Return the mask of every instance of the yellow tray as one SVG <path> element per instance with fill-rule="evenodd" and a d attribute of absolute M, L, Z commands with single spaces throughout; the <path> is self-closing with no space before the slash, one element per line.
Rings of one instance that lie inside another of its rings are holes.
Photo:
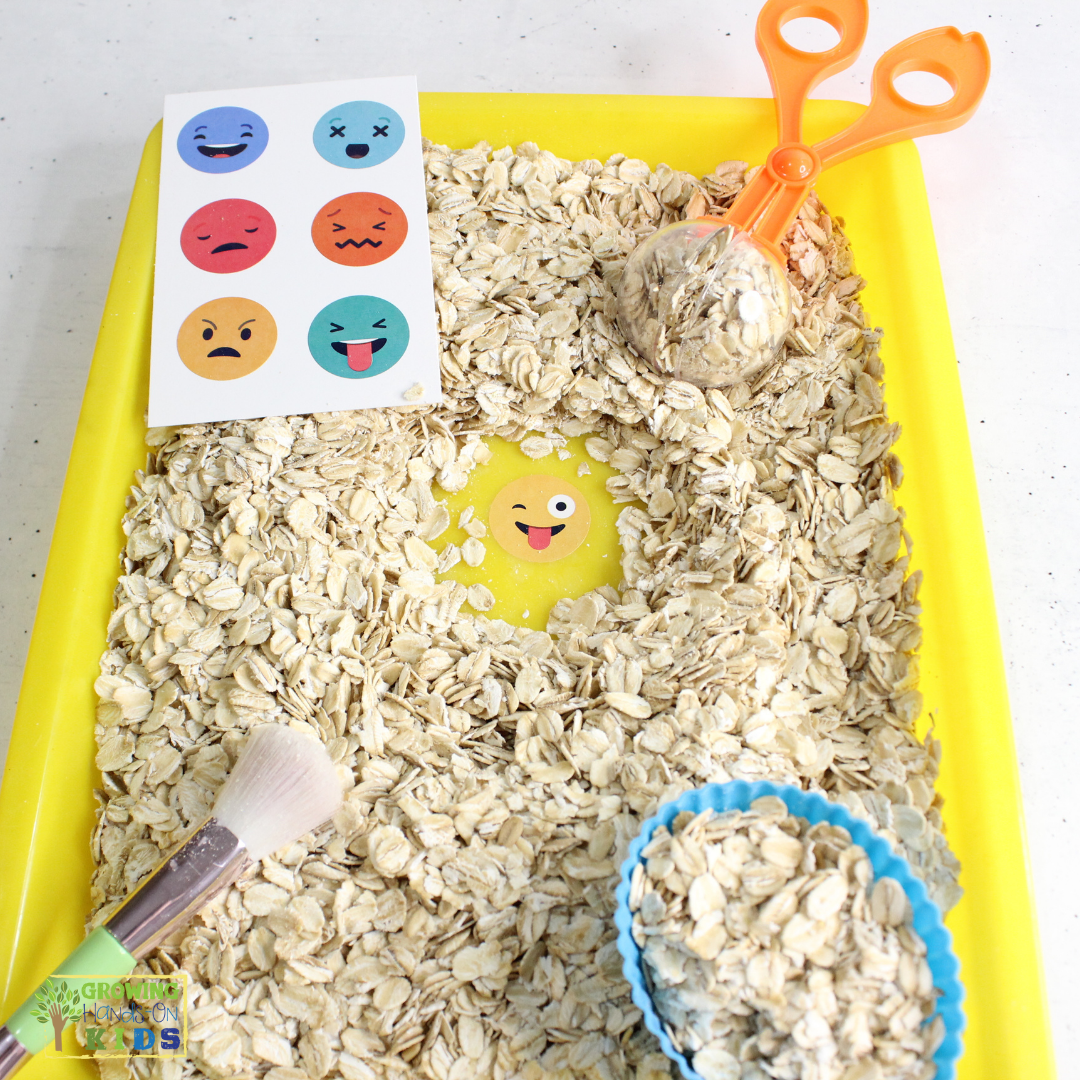
<path fill-rule="evenodd" d="M 905 430 L 898 449 L 906 475 L 900 496 L 915 543 L 914 562 L 925 573 L 921 688 L 943 746 L 942 792 L 950 841 L 962 862 L 966 897 L 949 916 L 968 994 L 966 1052 L 957 1074 L 964 1080 L 1050 1080 L 1054 1072 L 1038 950 L 1016 762 L 988 566 L 957 369 L 918 154 L 911 142 L 875 151 L 825 173 L 818 190 L 832 212 L 844 217 L 859 271 L 871 282 L 864 299 L 874 324 L 884 326 L 888 408 Z M 0 882 L 0 1017 L 7 1016 L 82 936 L 91 867 L 87 844 L 93 824 L 95 680 L 124 538 L 119 525 L 133 471 L 145 465 L 144 431 L 161 127 L 148 139 L 110 287 L 63 492 L 0 795 L 0 832 L 4 851 Z M 467 147 L 484 138 L 495 147 L 530 140 L 567 158 L 606 157 L 617 151 L 703 175 L 727 157 L 761 162 L 774 143 L 773 107 L 768 100 L 603 96 L 421 94 L 422 128 L 435 141 Z M 861 109 L 852 103 L 813 101 L 807 111 L 808 138 L 817 140 L 847 124 Z M 87 1062 L 38 1058 L 25 1069 L 26 1080 L 97 1075 Z"/>

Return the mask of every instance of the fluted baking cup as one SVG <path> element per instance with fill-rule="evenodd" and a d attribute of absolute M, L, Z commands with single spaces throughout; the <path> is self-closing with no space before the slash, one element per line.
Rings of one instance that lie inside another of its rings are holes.
<path fill-rule="evenodd" d="M 876 877 L 892 877 L 902 886 L 913 908 L 913 927 L 925 943 L 934 985 L 940 992 L 935 1011 L 942 1016 L 946 1035 L 933 1058 L 937 1071 L 935 1080 L 954 1080 L 963 1047 L 961 1036 L 966 1021 L 961 1007 L 964 994 L 950 932 L 943 925 L 940 909 L 930 898 L 922 881 L 915 876 L 906 860 L 896 855 L 887 841 L 873 832 L 868 824 L 853 817 L 847 809 L 817 793 L 764 781 L 754 782 L 734 781 L 724 784 L 711 784 L 687 792 L 677 799 L 664 804 L 644 824 L 629 848 L 616 891 L 617 906 L 615 921 L 619 931 L 618 947 L 623 958 L 623 973 L 630 984 L 633 1002 L 642 1011 L 646 1027 L 657 1036 L 666 1055 L 677 1063 L 686 1080 L 702 1080 L 685 1055 L 679 1052 L 665 1033 L 646 986 L 640 951 L 632 936 L 632 915 L 629 905 L 631 875 L 658 825 L 669 826 L 680 812 L 689 811 L 696 814 L 710 808 L 718 813 L 730 810 L 748 810 L 752 801 L 765 796 L 778 796 L 792 813 L 814 824 L 824 821 L 844 828 L 868 856 Z"/>

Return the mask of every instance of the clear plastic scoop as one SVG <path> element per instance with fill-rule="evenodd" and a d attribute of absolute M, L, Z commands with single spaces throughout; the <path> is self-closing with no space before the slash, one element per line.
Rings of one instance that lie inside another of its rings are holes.
<path fill-rule="evenodd" d="M 775 361 L 793 321 L 793 298 L 780 245 L 822 169 L 863 152 L 907 138 L 947 131 L 963 124 L 976 110 L 989 78 L 989 54 L 983 36 L 946 27 L 917 34 L 887 51 L 874 67 L 871 104 L 858 120 L 836 135 L 809 147 L 801 141 L 802 109 L 809 92 L 825 78 L 851 65 L 862 47 L 868 23 L 867 0 L 768 0 L 757 19 L 756 43 L 770 76 L 777 112 L 779 144 L 722 219 L 706 217 L 668 225 L 642 242 L 628 258 L 618 290 L 619 324 L 629 343 L 657 372 L 704 386 L 726 386 L 753 379 Z M 841 35 L 838 44 L 828 51 L 808 54 L 783 40 L 781 28 L 800 16 L 825 20 Z M 901 96 L 893 84 L 898 75 L 925 70 L 948 81 L 954 96 L 940 105 L 918 105 Z"/>
<path fill-rule="evenodd" d="M 702 218 L 667 225 L 638 246 L 627 261 L 619 288 L 619 324 L 629 342 L 658 372 L 706 386 L 725 386 L 753 378 L 772 363 L 792 324 L 792 296 L 782 265 L 746 233 L 714 219 Z"/>

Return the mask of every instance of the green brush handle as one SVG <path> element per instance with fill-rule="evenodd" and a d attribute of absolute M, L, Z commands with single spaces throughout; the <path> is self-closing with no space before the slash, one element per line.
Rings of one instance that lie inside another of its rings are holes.
<path fill-rule="evenodd" d="M 212 816 L 157 867 L 102 925 L 95 929 L 0 1029 L 0 1080 L 4 1079 L 28 1058 L 19 1054 L 18 1046 L 34 1055 L 60 1034 L 40 1007 L 49 988 L 65 981 L 65 1018 L 60 1030 L 74 1017 L 82 1015 L 85 986 L 129 975 L 140 957 L 147 955 L 158 943 L 231 882 L 251 863 L 245 843 Z"/>
<path fill-rule="evenodd" d="M 136 965 L 136 958 L 103 926 L 99 926 L 56 968 L 54 972 L 7 1020 L 6 1026 L 24 1048 L 34 1055 L 43 1049 L 54 1037 L 53 1025 L 45 1018 L 40 1019 L 31 1012 L 39 1000 L 36 995 L 46 989 L 50 979 L 55 983 L 66 982 L 68 989 L 75 989 L 81 1009 L 82 988 L 85 984 L 120 978 L 130 973 Z"/>

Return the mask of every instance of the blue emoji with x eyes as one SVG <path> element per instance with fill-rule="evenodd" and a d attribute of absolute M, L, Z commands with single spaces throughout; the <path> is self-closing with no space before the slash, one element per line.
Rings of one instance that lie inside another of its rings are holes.
<path fill-rule="evenodd" d="M 186 163 L 199 171 L 218 174 L 236 171 L 254 162 L 263 152 L 267 146 L 269 134 L 267 126 L 260 116 L 250 110 L 234 106 L 223 106 L 204 111 L 190 119 L 181 130 L 177 140 L 178 153 Z"/>
<path fill-rule="evenodd" d="M 363 295 L 340 298 L 322 309 L 312 322 L 308 336 L 309 349 L 316 362 L 325 370 L 336 376 L 352 379 L 367 378 L 380 374 L 395 365 L 405 353 L 409 340 L 409 328 L 406 318 L 396 306 L 379 297 Z"/>
<path fill-rule="evenodd" d="M 378 165 L 392 157 L 402 145 L 405 131 L 401 117 L 387 105 L 371 101 L 354 101 L 340 105 L 326 113 L 315 126 L 313 139 L 316 150 L 327 161 L 337 166 L 354 169 Z"/>

